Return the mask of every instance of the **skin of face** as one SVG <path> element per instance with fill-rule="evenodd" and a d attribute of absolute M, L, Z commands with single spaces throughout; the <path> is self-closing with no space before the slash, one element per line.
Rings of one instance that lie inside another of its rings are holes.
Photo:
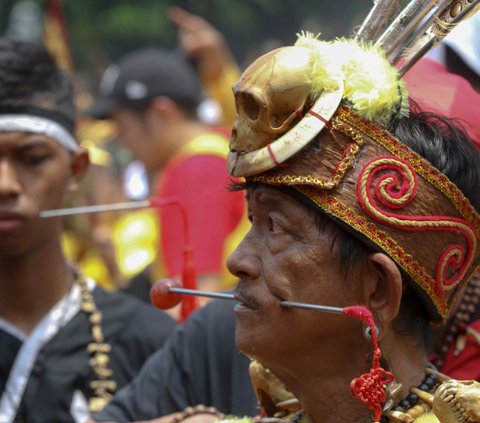
<path fill-rule="evenodd" d="M 27 254 L 33 249 L 47 244 L 56 242 L 55 236 L 60 234 L 61 226 L 59 219 L 41 219 L 37 217 L 38 213 L 43 210 L 62 208 L 67 191 L 76 189 L 77 184 L 88 164 L 88 154 L 83 150 L 79 150 L 75 153 L 69 152 L 56 141 L 43 135 L 20 132 L 6 132 L 0 134 L 0 256 L 9 257 Z"/>
<path fill-rule="evenodd" d="M 135 159 L 143 162 L 147 170 L 151 172 L 155 170 L 159 160 L 157 148 L 157 141 L 160 136 L 157 130 L 158 121 L 152 122 L 152 117 L 148 110 L 144 116 L 127 109 L 119 109 L 114 112 L 112 116 L 117 127 L 119 140 L 122 144 L 132 155 Z"/>
<path fill-rule="evenodd" d="M 372 342 L 363 336 L 364 325 L 357 320 L 337 314 L 282 307 L 279 301 L 286 300 L 341 307 L 363 304 L 371 310 L 380 329 L 379 342 L 388 367 L 403 386 L 402 396 L 408 395 L 410 387 L 419 385 L 425 376 L 426 352 L 416 337 L 398 333 L 392 323 L 398 314 L 402 293 L 402 279 L 399 269 L 389 257 L 382 253 L 374 253 L 345 270 L 340 259 L 339 244 L 332 241 L 340 228 L 332 221 L 323 216 L 318 220 L 317 211 L 301 202 L 291 194 L 274 187 L 259 185 L 248 187 L 247 194 L 249 217 L 252 223 L 250 230 L 228 260 L 228 268 L 238 279 L 235 295 L 241 304 L 235 306 L 237 344 L 242 352 L 258 360 L 278 377 L 300 402 L 311 422 L 323 422 L 372 421 L 371 411 L 351 394 L 351 381 L 370 370 L 372 363 Z"/>
<path fill-rule="evenodd" d="M 361 325 L 339 315 L 281 307 L 279 301 L 286 300 L 341 307 L 359 303 L 361 299 L 361 292 L 351 280 L 347 281 L 331 237 L 331 230 L 319 231 L 315 222 L 315 211 L 291 196 L 274 188 L 262 185 L 248 189 L 247 196 L 249 215 L 252 225 L 246 236 L 228 260 L 228 268 L 239 279 L 235 294 L 241 303 L 235 309 L 237 321 L 236 337 L 239 348 L 246 354 L 258 358 L 265 364 L 272 363 L 273 368 L 280 360 L 288 366 L 288 360 L 313 355 L 331 357 L 335 362 L 335 351 L 344 350 L 352 336 L 361 337 Z"/>
<path fill-rule="evenodd" d="M 142 116 L 136 113 L 126 109 L 118 109 L 113 114 L 113 118 L 117 127 L 118 133 L 118 137 L 123 146 L 129 151 L 135 159 L 143 162 L 147 165 L 152 155 L 151 147 L 152 141 L 150 132 L 146 126 L 146 123 Z"/>

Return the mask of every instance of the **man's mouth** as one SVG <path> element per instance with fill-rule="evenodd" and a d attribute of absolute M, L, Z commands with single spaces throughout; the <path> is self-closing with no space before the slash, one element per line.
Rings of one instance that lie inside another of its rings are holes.
<path fill-rule="evenodd" d="M 260 304 L 254 296 L 250 294 L 247 288 L 239 282 L 236 287 L 234 296 L 237 301 L 239 301 L 242 306 L 251 310 L 257 310 L 260 308 Z"/>
<path fill-rule="evenodd" d="M 9 232 L 17 229 L 24 224 L 25 220 L 25 216 L 18 213 L 7 211 L 0 211 L 0 232 Z"/>

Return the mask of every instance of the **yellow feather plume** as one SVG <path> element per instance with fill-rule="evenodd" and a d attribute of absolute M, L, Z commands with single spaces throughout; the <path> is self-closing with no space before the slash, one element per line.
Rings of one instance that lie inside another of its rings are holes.
<path fill-rule="evenodd" d="M 338 81 L 343 80 L 345 89 L 344 97 L 361 116 L 381 125 L 387 126 L 394 114 L 406 115 L 408 111 L 408 98 L 405 86 L 398 78 L 397 69 L 390 64 L 381 49 L 373 44 L 361 41 L 346 39 L 340 39 L 330 42 L 319 41 L 318 36 L 309 33 L 300 33 L 295 46 L 315 49 L 317 57 L 311 75 L 314 92 L 318 95 L 325 90 L 329 91 L 338 87 Z"/>

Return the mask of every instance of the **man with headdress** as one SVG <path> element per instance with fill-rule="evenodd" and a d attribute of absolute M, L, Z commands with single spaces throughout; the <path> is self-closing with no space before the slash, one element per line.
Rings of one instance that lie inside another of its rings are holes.
<path fill-rule="evenodd" d="M 238 116 L 230 145 L 229 170 L 233 176 L 244 176 L 252 228 L 228 261 L 229 270 L 239 278 L 235 296 L 242 304 L 236 307 L 236 337 L 239 348 L 267 369 L 265 378 L 274 373 L 299 401 L 302 409 L 293 421 L 336 422 L 358 422 L 379 421 L 479 421 L 480 391 L 478 384 L 443 379 L 430 367 L 427 357 L 430 322 L 448 318 L 458 294 L 479 264 L 480 198 L 479 156 L 465 132 L 437 115 L 421 112 L 413 103 L 409 105 L 406 89 L 378 46 L 343 39 L 328 44 L 303 35 L 295 46 L 275 50 L 259 58 L 244 73 L 235 88 Z M 257 391 L 268 417 L 284 417 L 292 403 L 272 403 L 267 382 Z M 341 308 L 343 316 L 295 309 L 282 304 L 285 300 Z"/>
<path fill-rule="evenodd" d="M 479 155 L 463 131 L 441 117 L 420 112 L 413 104 L 408 106 L 406 89 L 378 47 L 343 39 L 329 44 L 303 35 L 294 47 L 280 48 L 261 57 L 246 70 L 234 89 L 239 113 L 230 146 L 229 167 L 232 175 L 245 177 L 252 228 L 228 261 L 229 269 L 240 279 L 235 294 L 242 304 L 236 310 L 237 324 L 236 335 L 239 348 L 274 373 L 299 400 L 309 421 L 323 422 L 371 421 L 371 409 L 376 420 L 409 421 L 420 418 L 447 420 L 448 413 L 458 413 L 458 421 L 479 410 L 480 401 L 473 404 L 474 410 L 465 410 L 461 387 L 447 381 L 432 398 L 440 380 L 428 369 L 427 353 L 429 322 L 447 319 L 457 296 L 479 262 Z M 358 303 L 366 306 L 374 318 L 376 330 L 344 317 L 282 307 L 281 301 L 295 301 L 347 308 Z M 376 349 L 376 332 L 383 355 Z"/>
<path fill-rule="evenodd" d="M 31 43 L 0 39 L 0 352 L 0 422 L 80 422 L 105 405 L 117 389 L 130 381 L 149 355 L 159 348 L 175 324 L 171 318 L 132 298 L 102 290 L 93 280 L 84 278 L 73 263 L 67 261 L 61 249 L 62 222 L 60 218 L 40 218 L 40 211 L 61 208 L 68 192 L 76 190 L 88 166 L 88 153 L 78 146 L 74 137 L 75 110 L 72 83 L 58 68 L 43 46 Z"/>
<path fill-rule="evenodd" d="M 364 422 L 376 421 L 409 422 L 454 422 L 479 421 L 480 389 L 475 383 L 459 383 L 437 374 L 427 359 L 431 322 L 447 318 L 459 293 L 479 263 L 480 197 L 479 154 L 464 131 L 437 115 L 422 112 L 413 104 L 408 105 L 406 91 L 396 72 L 378 48 L 352 41 L 323 42 L 303 35 L 294 47 L 280 48 L 261 57 L 246 70 L 234 90 L 239 111 L 230 146 L 229 168 L 233 176 L 244 176 L 252 227 L 228 261 L 229 270 L 239 278 L 235 296 L 242 303 L 235 308 L 237 321 L 236 336 L 239 348 L 255 360 L 252 366 L 256 390 L 266 416 L 300 421 L 331 422 Z M 341 308 L 343 316 L 290 308 L 281 304 L 286 300 Z M 201 418 L 206 421 L 216 418 L 205 414 L 202 407 L 174 416 L 175 422 Z M 284 398 L 289 389 L 299 403 Z"/>

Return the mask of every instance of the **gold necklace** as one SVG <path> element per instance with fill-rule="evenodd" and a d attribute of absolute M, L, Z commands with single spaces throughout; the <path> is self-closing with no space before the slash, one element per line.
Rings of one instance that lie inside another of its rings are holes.
<path fill-rule="evenodd" d="M 81 302 L 80 309 L 87 315 L 90 325 L 92 340 L 87 346 L 87 351 L 91 357 L 89 361 L 90 366 L 94 374 L 94 378 L 89 386 L 94 391 L 94 396 L 89 399 L 88 407 L 91 413 L 95 413 L 101 411 L 108 403 L 112 398 L 117 388 L 116 382 L 111 379 L 113 372 L 109 367 L 111 346 L 105 341 L 101 324 L 103 319 L 102 312 L 97 308 L 92 294 L 88 288 L 87 283 L 83 275 L 77 268 L 73 267 L 76 276 L 76 280 L 79 285 L 81 293 Z"/>

